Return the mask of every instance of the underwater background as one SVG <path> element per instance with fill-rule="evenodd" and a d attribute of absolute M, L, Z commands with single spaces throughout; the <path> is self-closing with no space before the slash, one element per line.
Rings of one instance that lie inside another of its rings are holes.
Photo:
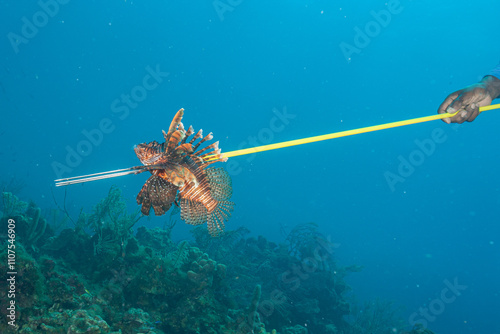
<path fill-rule="evenodd" d="M 164 1 L 39 1 L 0 1 L 0 113 L 0 176 L 4 189 L 26 202 L 33 201 L 44 212 L 64 206 L 75 221 L 82 209 L 90 213 L 114 189 L 121 190 L 122 209 L 130 213 L 137 209 L 135 197 L 148 176 L 141 174 L 55 189 L 55 179 L 141 165 L 132 149 L 136 144 L 162 139 L 161 130 L 167 129 L 176 111 L 185 107 L 184 125 L 213 132 L 223 152 L 434 114 L 446 95 L 478 81 L 500 62 L 498 14 L 500 3 L 489 1 L 275 1 L 218 0 L 192 3 Z M 267 243 L 282 244 L 297 226 L 304 226 L 334 245 L 334 259 L 338 267 L 361 266 L 342 278 L 350 288 L 344 299 L 353 305 L 376 300 L 394 302 L 403 323 L 381 333 L 412 331 L 417 319 L 435 333 L 500 333 L 500 326 L 496 318 L 500 309 L 500 197 L 498 133 L 499 111 L 487 111 L 474 122 L 456 126 L 437 121 L 228 159 L 225 166 L 232 177 L 235 209 L 225 229 L 233 232 L 243 227 L 250 231 L 246 238 L 264 237 Z M 178 252 L 186 239 L 195 246 L 191 227 L 179 220 L 168 237 Z M 265 286 L 288 268 L 286 264 L 275 275 L 261 276 L 245 289 L 250 297 L 240 303 L 249 305 L 256 283 Z M 163 227 L 170 214 L 161 217 L 141 218 L 132 229 Z M 306 326 L 308 318 L 289 313 L 289 326 Z M 264 261 L 243 252 L 238 261 Z M 279 321 L 262 319 L 269 333 Z M 203 249 L 230 272 L 230 264 Z M 175 332 L 162 317 L 159 330 Z M 35 259 L 43 251 L 41 244 L 29 251 Z M 88 133 L 100 133 L 88 147 Z M 52 250 L 45 255 L 57 259 L 61 254 Z M 223 278 L 230 287 L 235 275 Z M 327 333 L 318 327 L 309 333 Z M 338 333 L 351 333 L 345 325 Z M 86 276 L 83 261 L 81 276 Z M 95 287 L 100 278 L 92 278 Z"/>

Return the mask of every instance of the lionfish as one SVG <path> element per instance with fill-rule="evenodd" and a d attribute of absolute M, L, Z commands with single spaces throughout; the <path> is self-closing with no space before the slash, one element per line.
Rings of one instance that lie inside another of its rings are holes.
<path fill-rule="evenodd" d="M 141 162 L 152 174 L 143 186 L 136 199 L 144 215 L 149 215 L 152 207 L 156 216 L 164 215 L 174 203 L 181 208 L 181 217 L 187 224 L 198 225 L 207 222 L 208 231 L 213 236 L 219 236 L 224 230 L 224 223 L 229 219 L 235 203 L 228 201 L 232 195 L 232 183 L 229 175 L 222 167 L 209 167 L 212 163 L 228 161 L 222 155 L 217 142 L 200 149 L 201 144 L 213 139 L 212 132 L 204 137 L 201 128 L 195 135 L 192 125 L 186 130 L 181 122 L 185 109 L 180 109 L 172 120 L 168 132 L 162 131 L 165 141 L 164 143 L 153 142 L 136 145 L 134 151 Z M 186 140 L 194 134 L 189 142 Z"/>

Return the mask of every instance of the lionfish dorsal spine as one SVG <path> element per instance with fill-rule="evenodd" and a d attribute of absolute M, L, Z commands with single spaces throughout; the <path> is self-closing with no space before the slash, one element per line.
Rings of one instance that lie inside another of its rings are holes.
<path fill-rule="evenodd" d="M 184 110 L 182 107 L 176 114 L 173 119 L 168 130 L 167 135 L 168 138 L 176 131 L 178 127 L 181 122 L 183 116 Z M 165 139 L 168 143 L 168 139 L 166 138 Z"/>
<path fill-rule="evenodd" d="M 208 135 L 207 135 L 201 140 L 193 147 L 194 151 L 196 151 L 196 150 L 200 145 L 206 141 L 213 139 L 213 135 L 211 131 Z"/>
<path fill-rule="evenodd" d="M 167 143 L 169 142 L 170 135 L 168 134 L 163 130 L 162 131 L 163 136 L 166 144 Z"/>
<path fill-rule="evenodd" d="M 195 152 L 194 155 L 204 157 L 200 155 L 208 150 L 213 149 L 214 151 L 218 149 L 219 142 L 218 141 L 211 144 L 200 150 Z M 195 147 L 192 148 L 195 149 Z"/>
<path fill-rule="evenodd" d="M 193 149 L 191 144 L 187 143 L 184 143 L 175 148 L 174 153 L 176 155 L 181 155 L 186 153 L 190 154 L 193 153 Z"/>
<path fill-rule="evenodd" d="M 214 156 L 217 157 L 221 155 L 221 149 L 216 149 L 210 152 L 208 152 L 202 155 L 201 158 L 205 159 L 210 156 Z"/>
<path fill-rule="evenodd" d="M 179 130 L 174 131 L 170 137 L 168 144 L 167 151 L 168 153 L 173 152 L 173 151 L 178 145 L 182 140 L 184 138 L 185 134 L 184 130 L 179 129 Z"/>
<path fill-rule="evenodd" d="M 210 167 L 208 166 L 214 163 L 221 162 L 225 162 L 229 159 L 228 158 L 223 156 L 223 155 L 219 153 L 220 154 L 215 155 L 215 157 L 214 158 L 209 160 L 208 162 L 207 160 L 203 166 L 205 168 Z"/>
<path fill-rule="evenodd" d="M 190 125 L 187 131 L 186 132 L 184 139 L 181 142 L 181 144 L 187 143 L 186 142 L 189 136 L 191 136 L 194 132 L 194 130 L 192 126 Z"/>
<path fill-rule="evenodd" d="M 201 128 L 192 139 L 191 139 L 189 143 L 192 144 L 199 138 L 201 138 L 203 135 L 203 131 Z"/>

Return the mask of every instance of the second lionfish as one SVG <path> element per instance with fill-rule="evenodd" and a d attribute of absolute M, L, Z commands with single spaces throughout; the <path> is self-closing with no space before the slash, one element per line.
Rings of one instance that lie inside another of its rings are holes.
<path fill-rule="evenodd" d="M 152 174 L 142 188 L 137 197 L 137 202 L 141 207 L 141 212 L 148 216 L 151 208 L 158 217 L 168 211 L 174 202 L 181 208 L 181 217 L 187 224 L 198 225 L 207 222 L 208 231 L 213 236 L 219 235 L 224 229 L 224 224 L 229 218 L 235 204 L 229 200 L 232 194 L 232 187 L 230 175 L 222 167 L 211 167 L 213 163 L 228 160 L 222 156 L 217 142 L 200 149 L 200 144 L 213 139 L 212 132 L 204 137 L 200 129 L 195 135 L 192 125 L 186 130 L 181 122 L 184 110 L 180 109 L 175 116 L 167 132 L 163 131 L 164 143 L 153 142 L 140 144 L 134 148 L 136 155 Z M 194 133 L 194 137 L 188 140 Z"/>

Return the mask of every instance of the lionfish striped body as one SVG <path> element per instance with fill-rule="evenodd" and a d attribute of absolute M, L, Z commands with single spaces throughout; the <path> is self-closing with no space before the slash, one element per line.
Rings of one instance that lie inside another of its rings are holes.
<path fill-rule="evenodd" d="M 142 188 L 137 197 L 137 202 L 141 207 L 141 211 L 144 215 L 148 215 L 152 206 L 156 216 L 162 215 L 170 209 L 172 203 L 177 202 L 181 209 L 181 217 L 187 224 L 198 225 L 207 222 L 208 229 L 211 235 L 218 236 L 224 229 L 224 222 L 228 220 L 235 204 L 229 200 L 232 194 L 231 178 L 222 167 L 209 167 L 212 163 L 228 160 L 223 158 L 218 147 L 218 142 L 213 143 L 199 150 L 201 144 L 214 138 L 211 133 L 204 137 L 201 129 L 187 142 L 188 138 L 195 133 L 191 125 L 187 131 L 181 122 L 183 114 L 183 108 L 177 112 L 167 132 L 163 131 L 165 142 L 159 143 L 155 141 L 137 145 L 134 149 L 139 159 L 149 170 L 152 174 Z"/>

